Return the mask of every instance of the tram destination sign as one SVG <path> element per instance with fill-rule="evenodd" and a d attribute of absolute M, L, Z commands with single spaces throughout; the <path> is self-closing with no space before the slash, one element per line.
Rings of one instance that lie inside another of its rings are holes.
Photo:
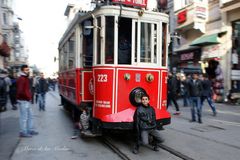
<path fill-rule="evenodd" d="M 112 0 L 113 3 L 122 4 L 130 6 L 136 6 L 145 8 L 147 5 L 147 0 Z"/>

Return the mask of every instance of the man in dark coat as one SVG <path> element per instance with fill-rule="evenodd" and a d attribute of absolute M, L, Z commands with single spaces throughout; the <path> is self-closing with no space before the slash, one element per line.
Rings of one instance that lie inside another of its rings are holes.
<path fill-rule="evenodd" d="M 199 80 L 198 73 L 194 73 L 193 75 L 193 79 L 189 81 L 189 85 L 188 89 L 189 87 L 189 91 L 190 99 L 192 104 L 191 109 L 191 113 L 192 117 L 191 122 L 192 122 L 196 121 L 195 114 L 195 109 L 197 109 L 198 121 L 200 123 L 202 123 L 202 119 L 201 118 L 202 114 L 201 101 L 202 92 L 203 90 L 201 80 Z"/>
<path fill-rule="evenodd" d="M 177 100 L 177 97 L 180 91 L 180 82 L 175 75 L 173 75 L 170 71 L 168 74 L 168 82 L 167 80 L 168 84 L 167 83 L 168 90 L 167 105 L 167 109 L 172 101 L 173 102 L 175 106 L 176 110 L 176 113 L 173 114 L 177 115 L 181 114 L 180 113 L 179 107 L 176 98 Z"/>
<path fill-rule="evenodd" d="M 44 78 L 44 74 L 42 73 L 40 73 L 40 78 L 36 83 L 35 90 L 36 88 L 36 93 L 38 94 L 39 110 L 40 112 L 41 110 L 45 111 L 45 97 L 46 93 L 48 90 L 48 83 L 46 79 Z"/>
<path fill-rule="evenodd" d="M 203 89 L 201 99 L 201 106 L 203 106 L 203 103 L 205 99 L 207 99 L 208 103 L 212 110 L 213 114 L 213 116 L 216 116 L 217 112 L 216 113 L 216 108 L 213 102 L 212 97 L 212 83 L 208 78 L 207 74 L 204 74 L 203 77 L 202 83 Z"/>

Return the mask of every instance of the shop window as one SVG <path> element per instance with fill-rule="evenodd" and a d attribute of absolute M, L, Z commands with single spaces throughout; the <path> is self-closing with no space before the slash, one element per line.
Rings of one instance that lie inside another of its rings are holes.
<path fill-rule="evenodd" d="M 235 69 L 240 70 L 240 20 L 236 21 L 232 23 L 233 30 L 233 34 L 231 35 L 233 35 L 232 39 L 233 37 L 232 52 L 232 69 Z"/>

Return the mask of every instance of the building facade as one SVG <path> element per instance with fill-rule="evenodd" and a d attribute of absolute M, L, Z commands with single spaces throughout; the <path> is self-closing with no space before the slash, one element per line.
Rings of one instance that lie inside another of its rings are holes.
<path fill-rule="evenodd" d="M 12 39 L 13 35 L 12 28 L 12 23 L 13 11 L 11 5 L 12 7 L 12 1 L 10 0 L 1 0 L 0 3 L 0 68 L 7 68 L 9 64 L 8 64 L 12 50 Z"/>
<path fill-rule="evenodd" d="M 212 81 L 213 82 L 214 96 L 215 101 L 223 102 L 227 95 L 233 88 L 240 92 L 240 65 L 239 61 L 240 49 L 240 1 L 238 0 L 174 0 L 174 7 L 175 15 L 177 18 L 177 26 L 175 31 L 180 35 L 179 46 L 175 47 L 174 51 L 178 56 L 178 70 L 187 73 L 192 73 L 197 71 L 203 73 L 207 73 Z"/>
<path fill-rule="evenodd" d="M 220 0 L 220 8 L 222 15 L 222 27 L 226 29 L 227 32 L 226 37 L 226 43 L 224 44 L 227 52 L 228 53 L 226 57 L 225 57 L 228 62 L 228 65 L 226 66 L 228 79 L 227 84 L 228 88 L 229 88 L 234 92 L 240 92 L 240 1 L 238 0 Z"/>

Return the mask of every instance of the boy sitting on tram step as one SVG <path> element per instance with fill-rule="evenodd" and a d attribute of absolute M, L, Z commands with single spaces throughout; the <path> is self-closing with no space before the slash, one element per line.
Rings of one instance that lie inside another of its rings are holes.
<path fill-rule="evenodd" d="M 138 153 L 140 144 L 140 139 L 141 139 L 142 144 L 153 149 L 154 151 L 158 151 L 158 148 L 157 143 L 154 143 L 153 146 L 149 146 L 149 137 L 152 136 L 158 143 L 162 143 L 163 141 L 163 140 L 160 135 L 160 131 L 158 130 L 157 129 L 156 117 L 154 108 L 149 105 L 149 101 L 150 99 L 148 95 L 146 94 L 141 96 L 141 100 L 142 104 L 137 108 L 134 114 L 134 121 L 136 132 L 136 143 L 133 150 L 133 153 L 136 154 Z"/>

